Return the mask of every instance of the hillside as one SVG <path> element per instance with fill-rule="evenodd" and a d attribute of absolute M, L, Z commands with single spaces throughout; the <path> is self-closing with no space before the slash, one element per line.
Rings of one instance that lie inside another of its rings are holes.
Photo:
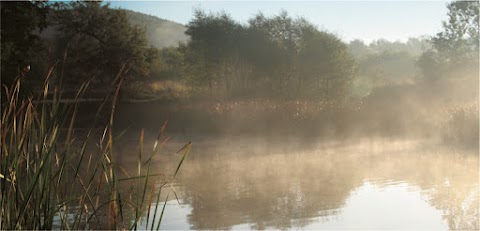
<path fill-rule="evenodd" d="M 154 46 L 160 48 L 171 46 L 177 46 L 179 42 L 185 42 L 188 40 L 188 36 L 184 34 L 186 28 L 181 24 L 174 22 L 158 18 L 158 17 L 137 12 L 129 10 L 124 10 L 127 14 L 132 24 L 141 26 L 145 28 L 147 37 L 149 44 Z"/>
<path fill-rule="evenodd" d="M 188 36 L 184 34 L 186 29 L 184 25 L 171 21 L 159 18 L 155 16 L 145 14 L 129 10 L 119 9 L 120 10 L 125 11 L 130 20 L 131 23 L 145 28 L 148 44 L 160 49 L 166 47 L 173 46 L 177 46 L 181 42 L 185 42 L 188 40 Z M 41 33 L 37 32 L 39 36 L 43 39 L 50 40 L 54 40 L 57 35 L 57 30 L 56 26 L 51 25 L 44 29 Z"/>

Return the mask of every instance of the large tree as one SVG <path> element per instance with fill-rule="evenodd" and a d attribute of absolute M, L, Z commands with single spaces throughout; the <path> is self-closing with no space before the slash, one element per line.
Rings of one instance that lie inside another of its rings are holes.
<path fill-rule="evenodd" d="M 249 20 L 249 25 L 241 25 L 235 22 L 227 14 L 206 14 L 202 12 L 196 12 L 194 19 L 187 26 L 187 33 L 191 39 L 182 49 L 184 53 L 187 72 L 191 73 L 190 77 L 196 84 L 203 83 L 210 87 L 210 92 L 218 92 L 225 89 L 227 94 L 237 94 L 240 89 L 242 95 L 260 96 L 288 98 L 306 98 L 343 99 L 355 72 L 355 64 L 345 44 L 332 34 L 321 31 L 304 19 L 293 19 L 285 11 L 274 17 L 269 17 L 259 14 Z"/>
<path fill-rule="evenodd" d="M 346 95 L 346 91 L 355 73 L 355 63 L 346 46 L 341 40 L 334 35 L 324 31 L 320 31 L 313 25 L 303 18 L 292 19 L 286 12 L 282 12 L 278 15 L 268 18 L 260 13 L 249 21 L 249 37 L 255 46 L 249 48 L 252 65 L 264 75 L 271 80 L 271 86 L 281 95 L 288 98 L 308 98 L 343 99 Z"/>
<path fill-rule="evenodd" d="M 42 1 L 9 2 L 3 1 L 0 2 L 1 14 L 1 69 L 2 83 L 7 83 L 18 75 L 18 69 L 22 69 L 27 65 L 31 65 L 33 69 L 37 72 L 44 63 L 42 61 L 44 54 L 43 46 L 39 40 L 38 32 L 44 29 L 47 25 L 47 21 L 48 5 Z"/>
<path fill-rule="evenodd" d="M 452 64 L 457 64 L 474 59 L 478 59 L 479 41 L 479 1 L 456 1 L 447 5 L 448 11 L 448 20 L 443 22 L 443 26 L 444 30 L 432 38 L 434 48 L 441 54 L 446 56 Z"/>
<path fill-rule="evenodd" d="M 231 88 L 231 83 L 232 73 L 227 66 L 235 65 L 235 61 L 238 56 L 240 47 L 239 44 L 243 37 L 244 28 L 233 20 L 230 16 L 225 13 L 215 14 L 207 14 L 201 11 L 196 11 L 193 20 L 187 26 L 186 34 L 190 36 L 190 40 L 186 46 L 182 48 L 185 54 L 186 61 L 188 72 L 191 80 L 196 84 L 206 83 L 211 89 L 216 86 L 220 87 Z"/>
<path fill-rule="evenodd" d="M 443 22 L 443 31 L 439 33 L 431 39 L 433 49 L 423 54 L 420 58 L 418 64 L 422 69 L 426 79 L 436 80 L 455 75 L 459 70 L 478 73 L 479 39 L 479 1 L 455 1 L 447 4 L 448 12 L 448 20 Z"/>
<path fill-rule="evenodd" d="M 216 14 L 208 14 L 198 11 L 192 21 L 188 24 L 186 33 L 190 36 L 190 42 L 181 48 L 185 56 L 186 69 L 195 84 L 205 84 L 210 88 L 210 92 L 224 92 L 230 95 L 277 97 L 289 99 L 296 98 L 325 99 L 345 99 L 348 87 L 352 80 L 355 73 L 355 63 L 346 46 L 341 40 L 334 35 L 319 30 L 303 18 L 294 19 L 284 12 L 272 17 L 266 17 L 261 13 L 250 19 L 248 25 L 242 25 L 234 21 L 226 13 Z"/>
<path fill-rule="evenodd" d="M 128 71 L 127 76 L 133 79 L 148 75 L 149 66 L 156 57 L 158 52 L 155 48 L 148 47 L 144 31 L 140 27 L 131 25 L 125 11 L 110 8 L 108 3 L 98 2 L 83 2 L 57 3 L 54 4 L 55 13 L 54 17 L 54 21 L 59 33 L 57 38 L 58 52 L 59 57 L 64 60 L 62 63 L 63 74 L 67 81 L 73 82 L 78 81 L 83 81 L 88 78 L 93 77 L 102 84 L 111 80 L 124 64 Z"/>

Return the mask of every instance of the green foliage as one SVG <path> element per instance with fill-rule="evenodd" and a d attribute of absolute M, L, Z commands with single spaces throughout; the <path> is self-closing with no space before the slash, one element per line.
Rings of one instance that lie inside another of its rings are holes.
<path fill-rule="evenodd" d="M 348 47 L 350 52 L 355 58 L 358 64 L 358 76 L 351 91 L 351 95 L 355 97 L 363 97 L 371 93 L 373 88 L 388 85 L 393 85 L 411 83 L 415 81 L 419 72 L 417 64 L 418 57 L 430 46 L 428 40 L 421 38 L 410 38 L 405 42 L 398 41 L 392 42 L 383 39 L 375 40 L 367 44 L 360 40 L 354 40 L 349 43 Z"/>
<path fill-rule="evenodd" d="M 367 44 L 361 40 L 355 40 L 351 41 L 348 45 L 350 51 L 354 57 L 358 60 L 364 59 L 368 56 L 373 54 L 390 53 L 406 53 L 413 57 L 417 57 L 421 55 L 424 51 L 430 49 L 431 45 L 429 40 L 425 38 L 409 38 L 406 42 L 402 42 L 398 41 L 392 42 L 384 39 L 380 39 L 372 41 L 371 43 Z"/>
<path fill-rule="evenodd" d="M 355 72 L 355 64 L 346 47 L 336 36 L 319 30 L 304 19 L 292 19 L 285 11 L 269 19 L 260 13 L 251 19 L 248 25 L 242 25 L 232 20 L 230 16 L 224 13 L 216 14 L 206 14 L 198 10 L 193 20 L 188 24 L 186 33 L 192 39 L 179 49 L 183 52 L 187 77 L 193 85 L 205 86 L 224 97 L 251 96 L 294 98 L 304 98 L 343 99 Z"/>
<path fill-rule="evenodd" d="M 168 79 L 177 80 L 182 80 L 180 79 L 184 74 L 185 69 L 184 66 L 184 53 L 181 52 L 181 50 L 174 47 L 170 47 L 166 48 L 163 48 L 160 52 L 158 61 L 153 68 L 151 74 L 152 78 Z"/>
<path fill-rule="evenodd" d="M 425 79 L 430 80 L 437 80 L 454 76 L 458 70 L 469 70 L 466 72 L 478 73 L 479 49 L 479 1 L 455 1 L 447 4 L 448 12 L 448 20 L 443 22 L 443 31 L 432 37 L 431 41 L 433 48 L 431 51 L 425 53 L 421 56 L 418 64 L 422 68 Z"/>
<path fill-rule="evenodd" d="M 3 1 L 0 3 L 1 13 L 1 67 L 2 83 L 13 84 L 13 80 L 25 66 L 30 65 L 32 69 L 35 69 L 37 73 L 42 73 L 38 70 L 45 70 L 45 58 L 40 53 L 44 53 L 44 48 L 39 39 L 37 32 L 43 30 L 47 25 L 47 14 L 49 9 L 47 4 L 42 1 L 9 2 Z"/>
<path fill-rule="evenodd" d="M 365 58 L 365 56 L 370 55 L 368 54 L 372 53 L 371 48 L 369 48 L 367 44 L 366 44 L 361 40 L 358 39 L 351 41 L 348 45 L 349 50 L 354 58 L 358 60 Z"/>
<path fill-rule="evenodd" d="M 227 84 L 230 76 L 222 66 L 231 64 L 229 60 L 238 57 L 239 43 L 241 40 L 241 35 L 244 30 L 242 26 L 235 22 L 228 15 L 224 13 L 216 15 L 212 14 L 206 14 L 200 11 L 196 11 L 194 18 L 187 26 L 186 34 L 190 36 L 190 40 L 186 46 L 181 48 L 184 53 L 188 72 L 188 78 L 195 84 L 199 84 L 206 83 L 211 88 L 215 87 L 221 84 Z"/>
<path fill-rule="evenodd" d="M 429 50 L 422 54 L 419 58 L 417 62 L 417 65 L 421 68 L 423 76 L 423 78 L 429 82 L 431 82 L 439 78 L 447 69 L 447 68 L 439 63 L 441 59 L 438 53 L 439 52 L 437 52 L 433 50 Z"/>
<path fill-rule="evenodd" d="M 382 39 L 375 40 L 370 43 L 369 46 L 373 52 L 378 53 L 382 53 L 386 52 L 393 53 L 398 53 L 405 52 L 412 56 L 418 56 L 422 54 L 424 50 L 429 49 L 430 45 L 428 40 L 424 38 L 409 38 L 406 42 L 402 42 L 398 41 L 392 42 Z"/>
<path fill-rule="evenodd" d="M 385 53 L 374 54 L 368 55 L 365 59 L 361 60 L 359 64 L 360 68 L 359 75 L 368 78 L 373 81 L 375 85 L 380 85 L 388 83 L 398 83 L 407 81 L 415 76 L 416 72 L 416 58 L 412 56 L 405 52 L 401 52 L 395 53 L 383 52 Z"/>
<path fill-rule="evenodd" d="M 117 72 L 123 64 L 127 64 L 128 78 L 131 79 L 147 76 L 149 71 L 149 65 L 156 59 L 157 53 L 156 48 L 148 47 L 144 31 L 139 26 L 131 26 L 125 11 L 110 9 L 108 4 L 104 4 L 101 2 L 71 2 L 67 4 L 61 3 L 56 3 L 53 5 L 55 9 L 54 24 L 58 29 L 59 35 L 57 38 L 59 56 L 65 59 L 62 68 L 69 80 L 80 82 L 92 76 L 96 76 L 95 80 L 105 83 L 111 81 L 115 76 Z"/>
<path fill-rule="evenodd" d="M 442 55 L 446 56 L 452 64 L 457 64 L 469 60 L 474 61 L 476 58 L 478 61 L 479 37 L 479 1 L 455 1 L 447 5 L 448 11 L 448 21 L 444 21 L 443 24 L 444 31 L 437 34 L 432 40 L 434 48 Z"/>
<path fill-rule="evenodd" d="M 299 53 L 298 64 L 298 69 L 300 73 L 300 88 L 308 89 L 308 85 L 312 88 L 311 91 L 314 95 L 318 91 L 322 92 L 325 99 L 341 99 L 348 94 L 347 90 L 356 73 L 356 66 L 353 58 L 348 51 L 346 45 L 339 40 L 336 36 L 324 32 L 320 32 L 309 26 L 301 32 L 303 35 L 300 44 L 301 48 Z"/>

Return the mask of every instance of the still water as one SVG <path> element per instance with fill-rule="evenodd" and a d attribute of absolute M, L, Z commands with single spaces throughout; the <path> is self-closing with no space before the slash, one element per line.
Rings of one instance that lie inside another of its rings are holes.
<path fill-rule="evenodd" d="M 469 151 L 446 147 L 430 141 L 387 139 L 383 138 L 334 141 L 321 141 L 267 138 L 263 137 L 237 138 L 196 141 L 173 186 L 176 196 L 166 190 L 161 191 L 170 195 L 160 229 L 349 229 L 404 229 L 441 230 L 456 229 L 466 230 L 479 229 L 479 164 L 477 151 Z M 156 162 L 157 166 L 169 172 L 180 157 L 165 151 Z M 149 208 L 152 215 L 157 208 L 153 205 Z M 146 218 L 141 222 L 146 229 Z"/>

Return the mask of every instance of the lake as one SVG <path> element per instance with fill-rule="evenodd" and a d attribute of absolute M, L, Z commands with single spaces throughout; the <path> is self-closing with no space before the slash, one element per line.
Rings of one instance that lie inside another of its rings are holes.
<path fill-rule="evenodd" d="M 154 201 L 145 213 L 140 228 L 150 228 L 152 221 L 159 218 L 152 215 L 156 209 L 159 214 L 162 209 L 163 201 L 167 200 L 160 229 L 356 229 L 424 229 L 435 230 L 458 229 L 466 230 L 479 229 L 479 163 L 477 150 L 463 150 L 443 145 L 431 140 L 383 138 L 370 138 L 337 140 L 305 139 L 253 136 L 235 136 L 227 138 L 212 138 L 204 137 L 193 139 L 193 146 L 172 186 L 163 188 L 159 207 Z M 153 162 L 157 171 L 172 174 L 181 157 L 173 153 L 186 143 L 187 137 L 177 136 Z M 124 166 L 136 166 L 135 157 L 128 158 L 128 149 L 136 153 L 139 145 L 122 141 L 119 149 L 123 157 L 118 161 Z M 146 141 L 146 147 L 154 142 Z M 155 187 L 159 188 L 160 182 Z"/>

